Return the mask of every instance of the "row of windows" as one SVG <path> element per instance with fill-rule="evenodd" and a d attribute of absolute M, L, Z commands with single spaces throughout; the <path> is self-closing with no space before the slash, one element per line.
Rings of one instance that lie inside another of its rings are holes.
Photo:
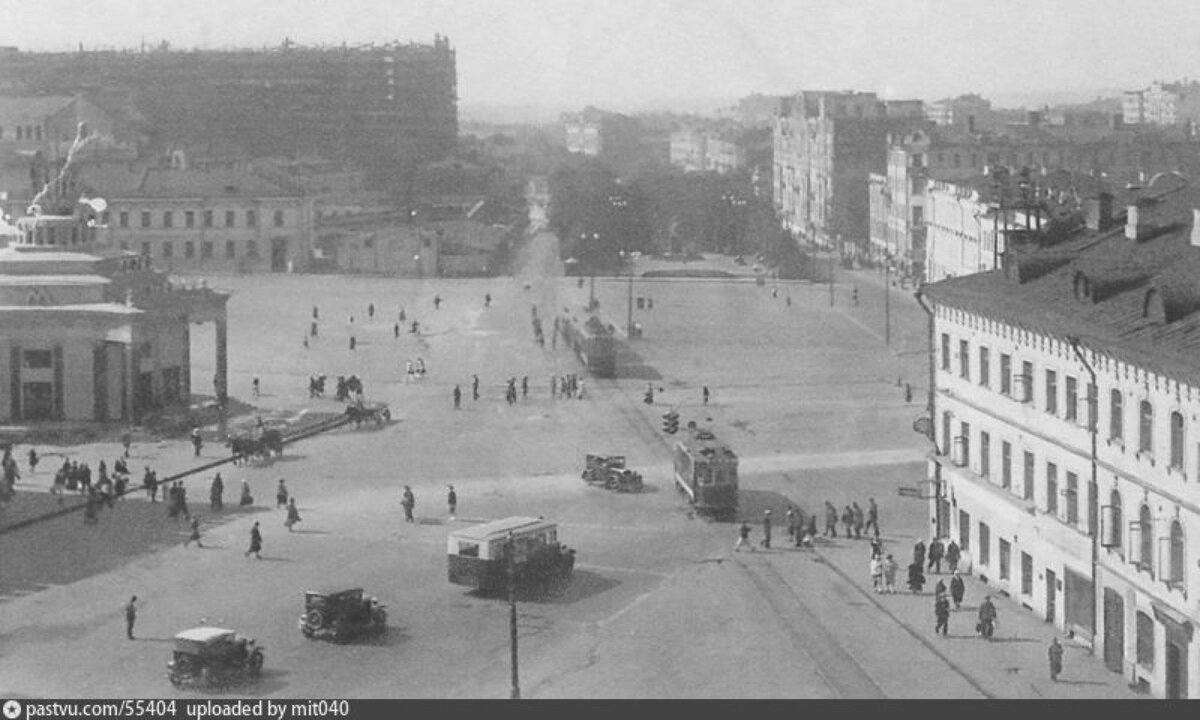
<path fill-rule="evenodd" d="M 43 139 L 43 128 L 39 125 L 17 125 L 15 128 L 15 140 L 34 140 L 39 141 Z M 0 139 L 4 138 L 4 128 L 0 125 Z"/>
<path fill-rule="evenodd" d="M 1022 360 L 1019 373 L 1014 373 L 1013 357 L 1002 353 L 999 359 L 999 393 L 1027 404 L 1033 404 L 1036 379 L 1032 362 Z M 1149 400 L 1141 400 L 1138 406 L 1137 446 L 1139 454 L 1154 458 L 1154 434 L 1155 415 L 1153 405 Z M 1183 472 L 1185 460 L 1185 419 L 1180 411 L 1172 411 L 1169 420 L 1169 467 Z M 1109 399 L 1109 440 L 1123 444 L 1125 440 L 1125 418 L 1124 395 L 1120 389 L 1111 389 Z M 1065 397 L 1061 418 L 1080 424 L 1079 409 L 1079 378 L 1065 374 L 1061 379 Z M 1041 377 L 1044 389 L 1044 410 L 1048 414 L 1060 417 L 1060 375 L 1056 370 L 1046 369 Z M 978 386 L 991 388 L 991 359 L 989 347 L 980 345 L 977 350 Z M 971 381 L 972 359 L 968 340 L 960 340 L 958 352 L 958 374 L 964 380 Z M 1086 426 L 1093 429 L 1097 422 L 1097 389 L 1088 383 L 1084 400 L 1087 408 Z M 943 371 L 952 372 L 951 339 L 947 332 L 941 335 L 941 367 Z"/>
<path fill-rule="evenodd" d="M 1185 541 L 1182 523 L 1177 519 L 1171 519 L 1164 535 L 1156 538 L 1155 530 L 1156 523 L 1149 505 L 1143 501 L 1139 508 L 1136 520 L 1130 520 L 1128 524 L 1128 545 L 1126 546 L 1122 496 L 1115 488 L 1110 494 L 1109 503 L 1105 508 L 1105 525 L 1102 544 L 1153 577 L 1160 577 L 1167 585 L 1178 586 L 1185 582 Z M 1159 547 L 1158 562 L 1156 568 L 1155 557 L 1156 539 Z M 1159 519 L 1157 526 L 1163 527 L 1165 519 Z"/>
<path fill-rule="evenodd" d="M 199 244 L 200 259 L 210 259 L 214 257 L 215 242 L 211 241 L 204 241 Z M 245 243 L 244 257 L 259 258 L 258 243 L 253 239 L 247 239 Z M 197 242 L 188 240 L 183 242 L 183 258 L 192 259 L 196 258 Z M 237 256 L 237 242 L 233 240 L 226 240 L 224 246 L 224 258 L 234 260 Z M 169 241 L 159 243 L 161 247 L 161 258 L 166 259 L 171 259 L 175 257 L 175 248 L 173 243 Z M 152 257 L 152 243 L 148 241 L 142 241 L 140 248 L 140 255 L 147 257 Z M 121 250 L 130 250 L 129 242 L 122 241 L 118 244 Z"/>
<path fill-rule="evenodd" d="M 183 227 L 188 228 L 196 227 L 197 215 L 196 211 L 186 210 L 181 212 Z M 161 228 L 175 228 L 176 212 L 168 210 L 161 213 Z M 245 227 L 257 227 L 258 219 L 257 210 L 246 210 L 244 217 Z M 131 211 L 122 210 L 118 212 L 118 227 L 123 228 L 130 228 Z M 203 227 L 207 228 L 214 227 L 214 210 L 203 210 L 201 216 Z M 236 227 L 236 211 L 227 209 L 224 213 L 224 227 L 229 228 Z M 152 211 L 140 211 L 140 228 L 152 228 Z M 283 227 L 285 223 L 284 210 L 275 210 L 273 214 L 273 227 Z M 102 222 L 107 225 L 110 219 L 107 210 L 102 216 Z"/>

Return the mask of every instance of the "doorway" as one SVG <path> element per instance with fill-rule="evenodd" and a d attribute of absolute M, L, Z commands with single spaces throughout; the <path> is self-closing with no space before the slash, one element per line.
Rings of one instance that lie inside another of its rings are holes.
<path fill-rule="evenodd" d="M 1104 659 L 1106 667 L 1113 672 L 1122 673 L 1124 668 L 1123 663 L 1124 641 L 1124 602 L 1120 594 L 1109 588 L 1104 589 Z"/>
<path fill-rule="evenodd" d="M 286 272 L 288 259 L 288 238 L 275 237 L 271 239 L 271 271 L 276 272 Z"/>

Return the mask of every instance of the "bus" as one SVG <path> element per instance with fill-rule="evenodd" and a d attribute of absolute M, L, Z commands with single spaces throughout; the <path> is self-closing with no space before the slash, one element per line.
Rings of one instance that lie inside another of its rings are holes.
<path fill-rule="evenodd" d="M 551 580 L 568 578 L 572 574 L 576 552 L 557 541 L 557 524 L 541 518 L 515 516 L 464 528 L 450 533 L 448 540 L 448 578 L 451 583 L 466 586 L 487 593 L 501 591 L 508 587 L 508 558 L 506 553 L 511 541 L 514 554 L 512 563 L 515 584 L 519 587 Z"/>
<path fill-rule="evenodd" d="M 709 429 L 690 430 L 689 436 L 677 441 L 674 450 L 675 481 L 680 490 L 697 510 L 721 519 L 731 519 L 736 513 L 738 502 L 738 489 L 737 456 L 729 446 L 717 438 Z"/>

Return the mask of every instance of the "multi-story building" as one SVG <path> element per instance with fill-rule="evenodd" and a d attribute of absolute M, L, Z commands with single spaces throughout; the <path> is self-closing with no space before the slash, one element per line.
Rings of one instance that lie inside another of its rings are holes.
<path fill-rule="evenodd" d="M 966 551 L 972 573 L 1091 648 L 1109 667 L 1155 695 L 1171 698 L 1200 696 L 1200 646 L 1192 640 L 1200 619 L 1200 566 L 1191 537 L 1200 532 L 1200 371 L 1196 363 L 1200 322 L 1200 202 L 1187 188 L 1155 191 L 1117 215 L 1118 224 L 1056 247 L 1009 249 L 1001 270 L 953 278 L 926 286 L 917 294 L 931 321 L 931 524 L 938 536 L 954 540 Z"/>
<path fill-rule="evenodd" d="M 920 101 L 880 101 L 874 93 L 805 92 L 791 98 L 775 126 L 774 151 L 775 202 L 785 225 L 792 233 L 802 235 L 819 245 L 832 246 L 839 242 L 865 249 L 869 242 L 868 174 L 882 171 L 887 167 L 887 134 L 924 122 Z"/>
<path fill-rule="evenodd" d="M 670 164 L 689 172 L 709 171 L 724 174 L 745 166 L 747 153 L 731 127 L 722 130 L 685 128 L 670 133 Z"/>
<path fill-rule="evenodd" d="M 13 86 L 30 95 L 73 95 L 87 88 L 131 92 L 136 108 L 163 137 L 191 145 L 228 142 L 237 145 L 245 156 L 294 156 L 313 154 L 366 169 L 375 181 L 402 182 L 408 167 L 453 153 L 457 140 L 456 58 L 448 39 L 437 35 L 432 44 L 398 43 L 304 47 L 288 42 L 274 49 L 172 51 L 165 45 L 150 51 L 8 52 L 0 66 L 0 87 Z"/>
<path fill-rule="evenodd" d="M 997 123 L 990 102 L 977 94 L 966 94 L 953 98 L 945 98 L 927 104 L 925 110 L 926 118 L 939 126 L 958 127 L 969 132 L 989 130 Z"/>
<path fill-rule="evenodd" d="M 103 193 L 107 206 L 101 217 L 103 239 L 115 247 L 149 257 L 171 271 L 240 272 L 266 271 L 281 272 L 306 270 L 312 257 L 314 211 L 312 198 L 283 190 L 263 178 L 248 173 L 150 168 L 132 172 L 122 165 L 84 168 L 81 178 L 84 188 L 93 193 Z"/>
<path fill-rule="evenodd" d="M 1191 125 L 1200 121 L 1200 82 L 1185 80 L 1179 83 L 1164 83 L 1157 80 L 1144 90 L 1126 91 L 1123 95 L 1122 101 L 1123 119 L 1126 124 L 1145 124 L 1171 126 L 1176 125 Z"/>

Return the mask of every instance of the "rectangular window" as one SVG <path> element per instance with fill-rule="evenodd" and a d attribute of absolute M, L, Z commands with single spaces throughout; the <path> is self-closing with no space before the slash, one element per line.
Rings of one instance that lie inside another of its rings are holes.
<path fill-rule="evenodd" d="M 119 212 L 119 226 L 122 228 L 129 228 L 129 212 L 123 210 Z"/>
<path fill-rule="evenodd" d="M 189 259 L 193 259 L 195 256 L 195 245 L 194 241 L 185 241 L 185 258 Z"/>
<path fill-rule="evenodd" d="M 959 349 L 960 377 L 966 380 L 970 380 L 969 365 L 969 344 L 967 340 L 960 340 Z"/>
<path fill-rule="evenodd" d="M 979 384 L 983 387 L 989 387 L 990 375 L 990 367 L 989 348 L 981 346 L 979 349 Z"/>
<path fill-rule="evenodd" d="M 1006 489 L 1011 489 L 1012 483 L 1012 451 L 1011 444 L 1007 441 L 1002 441 L 1002 487 Z"/>
<path fill-rule="evenodd" d="M 163 228 L 173 228 L 173 211 L 163 211 Z"/>
<path fill-rule="evenodd" d="M 141 244 L 141 255 L 147 258 L 151 256 L 151 244 L 147 241 L 143 241 Z"/>
<path fill-rule="evenodd" d="M 187 228 L 193 228 L 195 225 L 195 211 L 189 210 L 184 212 L 185 226 Z"/>
<path fill-rule="evenodd" d="M 1006 580 L 1010 579 L 1011 545 L 1009 541 L 1002 538 L 999 541 L 999 576 L 1001 580 Z"/>
<path fill-rule="evenodd" d="M 982 478 L 990 478 L 990 434 L 981 430 L 980 437 L 980 474 Z"/>
<path fill-rule="evenodd" d="M 163 258 L 168 259 L 173 258 L 173 247 L 171 241 L 164 241 L 162 244 L 162 254 Z"/>
<path fill-rule="evenodd" d="M 227 240 L 225 247 L 225 257 L 228 259 L 234 259 L 236 256 L 235 241 L 231 240 Z"/>
<path fill-rule="evenodd" d="M 948 411 L 943 413 L 942 434 L 942 453 L 945 455 L 950 455 L 954 444 L 951 432 L 951 415 Z"/>
<path fill-rule="evenodd" d="M 246 245 L 246 256 L 253 258 L 258 258 L 258 252 L 256 240 L 252 239 L 248 239 Z"/>
<path fill-rule="evenodd" d="M 257 216 L 256 211 L 252 210 L 246 210 L 246 227 L 256 227 L 257 223 Z"/>
<path fill-rule="evenodd" d="M 1050 370 L 1046 370 L 1045 377 L 1045 388 L 1046 392 L 1045 403 L 1046 412 L 1050 414 L 1057 414 L 1057 375 L 1056 371 Z"/>
<path fill-rule="evenodd" d="M 231 210 L 225 211 L 225 227 L 231 228 L 235 226 L 235 212 Z"/>
<path fill-rule="evenodd" d="M 1025 451 L 1023 457 L 1023 480 L 1022 495 L 1023 499 L 1031 502 L 1034 500 L 1035 482 L 1035 458 L 1032 452 Z"/>
<path fill-rule="evenodd" d="M 274 210 L 274 227 L 283 227 L 284 223 L 284 210 Z"/>
<path fill-rule="evenodd" d="M 1001 354 L 1000 361 L 1000 392 L 1004 395 L 1011 396 L 1011 356 L 1007 354 Z"/>
<path fill-rule="evenodd" d="M 1148 615 L 1139 611 L 1136 615 L 1136 650 L 1137 664 L 1152 669 L 1155 661 L 1154 642 L 1154 620 Z"/>
<path fill-rule="evenodd" d="M 990 527 L 985 523 L 981 521 L 979 524 L 979 560 L 981 565 L 986 566 L 990 565 Z"/>
<path fill-rule="evenodd" d="M 1033 386 L 1034 378 L 1032 362 L 1027 361 L 1023 361 L 1022 366 L 1021 384 L 1022 388 L 1021 396 L 1024 403 L 1031 403 L 1033 400 Z"/>
<path fill-rule="evenodd" d="M 1110 395 L 1110 439 L 1119 440 L 1123 440 L 1123 396 L 1120 390 L 1113 389 Z"/>
<path fill-rule="evenodd" d="M 1056 464 L 1048 462 L 1046 468 L 1046 513 L 1057 517 L 1058 513 L 1058 495 L 1057 468 Z"/>
<path fill-rule="evenodd" d="M 1075 472 L 1066 472 L 1066 482 L 1067 486 L 1064 498 L 1066 505 L 1066 515 L 1067 523 L 1073 525 L 1078 525 L 1078 476 Z"/>
<path fill-rule="evenodd" d="M 1033 592 L 1033 560 L 1031 555 L 1023 552 L 1021 560 L 1022 566 L 1021 589 L 1022 595 L 1031 596 Z"/>
<path fill-rule="evenodd" d="M 1073 376 L 1066 376 L 1065 381 L 1066 402 L 1065 411 L 1065 416 L 1067 420 L 1078 422 L 1078 380 Z"/>
<path fill-rule="evenodd" d="M 961 550 L 965 552 L 970 550 L 970 517 L 969 512 L 959 509 L 959 543 Z"/>
<path fill-rule="evenodd" d="M 49 350 L 27 350 L 22 352 L 23 360 L 23 367 L 26 369 L 47 369 L 52 367 L 53 352 Z"/>
<path fill-rule="evenodd" d="M 961 447 L 961 463 L 963 467 L 970 467 L 970 425 L 966 422 L 961 422 L 961 432 L 959 440 Z"/>
<path fill-rule="evenodd" d="M 950 348 L 950 336 L 946 333 L 941 334 L 941 343 L 942 354 L 941 370 L 949 372 L 951 367 Z"/>
<path fill-rule="evenodd" d="M 212 241 L 206 241 L 208 240 L 202 242 L 201 247 L 201 259 L 210 259 L 213 257 L 214 245 Z"/>
<path fill-rule="evenodd" d="M 213 227 L 214 218 L 212 210 L 203 210 L 203 225 L 205 228 L 209 228 Z"/>
<path fill-rule="evenodd" d="M 141 228 L 151 228 L 151 213 L 148 211 L 142 211 L 140 221 L 141 219 Z"/>

